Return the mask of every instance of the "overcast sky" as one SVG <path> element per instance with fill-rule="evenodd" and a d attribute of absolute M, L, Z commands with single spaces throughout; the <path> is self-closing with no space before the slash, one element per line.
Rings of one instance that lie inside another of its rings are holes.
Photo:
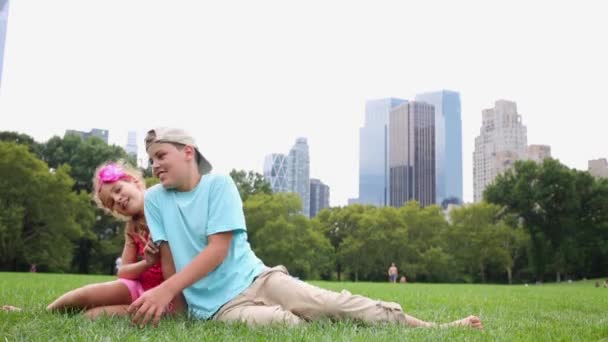
<path fill-rule="evenodd" d="M 418 93 L 443 89 L 460 91 L 462 103 L 464 186 L 465 201 L 472 201 L 472 154 L 481 123 L 481 109 L 492 107 L 496 99 L 514 100 L 528 130 L 529 144 L 550 144 L 554 156 L 570 167 L 586 169 L 588 160 L 608 156 L 606 137 L 608 62 L 606 6 L 602 1 L 291 1 L 203 1 L 102 0 L 12 0 L 10 5 L 3 77 L 0 92 L 0 130 L 12 130 L 29 134 L 41 142 L 68 129 L 109 128 L 111 143 L 125 145 L 127 130 L 138 130 L 141 134 L 153 126 L 176 126 L 188 128 L 197 139 L 201 149 L 219 173 L 235 168 L 262 172 L 264 156 L 272 152 L 287 153 L 297 137 L 307 137 L 310 147 L 311 177 L 319 178 L 331 187 L 331 205 L 345 205 L 348 198 L 358 196 L 358 144 L 366 100 L 385 97 L 412 99 Z"/>

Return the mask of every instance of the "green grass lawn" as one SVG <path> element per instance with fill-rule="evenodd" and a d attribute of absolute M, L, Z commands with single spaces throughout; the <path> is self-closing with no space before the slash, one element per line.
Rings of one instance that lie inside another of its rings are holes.
<path fill-rule="evenodd" d="M 595 287 L 593 281 L 554 285 L 529 286 L 422 284 L 337 283 L 315 282 L 319 286 L 334 290 L 347 289 L 351 292 L 401 304 L 407 313 L 424 320 L 446 322 L 474 314 L 482 318 L 485 328 L 482 332 L 467 328 L 433 329 L 411 328 L 391 325 L 369 326 L 348 322 L 332 323 L 328 321 L 319 321 L 300 328 L 275 327 L 252 329 L 242 325 L 226 325 L 215 322 L 199 322 L 183 318 L 163 320 L 158 328 L 139 329 L 130 325 L 128 318 L 105 318 L 95 321 L 89 321 L 79 315 L 45 313 L 45 306 L 63 292 L 85 284 L 114 279 L 106 276 L 93 276 L 17 273 L 0 273 L 0 303 L 23 307 L 23 312 L 0 312 L 0 341 L 27 340 L 53 341 L 58 340 L 105 341 L 148 340 L 180 340 L 189 341 L 198 340 L 221 341 L 248 340 L 266 341 L 303 340 L 323 341 L 420 340 L 505 340 L 556 341 L 567 340 L 596 341 L 608 338 L 608 289 Z"/>

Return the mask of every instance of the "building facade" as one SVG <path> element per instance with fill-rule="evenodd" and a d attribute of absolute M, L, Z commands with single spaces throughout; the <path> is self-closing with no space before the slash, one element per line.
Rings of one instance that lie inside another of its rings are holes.
<path fill-rule="evenodd" d="M 389 202 L 389 192 L 390 182 L 388 161 L 389 151 L 389 128 L 388 130 L 390 110 L 407 101 L 396 98 L 386 98 L 384 99 L 370 100 L 366 102 L 364 126 L 360 128 L 359 157 L 359 196 L 356 203 L 365 204 L 369 204 L 377 206 L 386 206 Z"/>
<path fill-rule="evenodd" d="M 389 187 L 389 205 L 398 207 L 410 200 L 416 200 L 423 206 L 431 205 L 436 203 L 436 189 L 435 184 L 436 180 L 435 167 L 435 110 L 433 106 L 422 102 L 408 102 L 393 108 L 390 113 L 389 124 L 389 172 L 390 176 Z"/>
<path fill-rule="evenodd" d="M 266 155 L 264 163 L 264 170 L 263 172 L 265 180 L 269 182 L 273 192 L 289 192 L 290 190 L 288 184 L 287 167 L 287 156 L 284 154 L 276 153 Z"/>
<path fill-rule="evenodd" d="M 309 150 L 306 138 L 297 138 L 296 142 L 289 152 L 287 163 L 287 178 L 289 191 L 297 193 L 300 197 L 302 202 L 302 214 L 310 218 L 310 173 Z"/>
<path fill-rule="evenodd" d="M 600 159 L 590 160 L 588 163 L 588 170 L 591 175 L 598 178 L 608 178 L 608 162 L 606 158 L 602 158 Z"/>
<path fill-rule="evenodd" d="M 454 202 L 461 203 L 463 198 L 463 177 L 462 154 L 462 131 L 461 108 L 460 94 L 457 92 L 446 90 L 431 92 L 420 94 L 416 96 L 416 101 L 423 102 L 433 105 L 435 109 L 435 162 L 436 184 L 436 200 L 437 204 L 442 204 L 446 200 Z"/>
<path fill-rule="evenodd" d="M 314 217 L 322 210 L 329 207 L 330 190 L 328 186 L 318 179 L 310 179 L 310 218 Z"/>
<path fill-rule="evenodd" d="M 473 169 L 474 201 L 478 202 L 482 200 L 485 188 L 494 181 L 497 176 L 513 165 L 515 161 L 527 158 L 527 127 L 523 125 L 521 116 L 517 111 L 517 107 L 515 102 L 504 100 L 497 100 L 493 108 L 482 110 L 482 125 L 479 136 L 475 138 L 475 149 L 473 155 Z"/>

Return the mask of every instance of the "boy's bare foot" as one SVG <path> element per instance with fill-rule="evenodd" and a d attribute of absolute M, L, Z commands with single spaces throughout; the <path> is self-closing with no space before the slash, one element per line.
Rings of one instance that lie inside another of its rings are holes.
<path fill-rule="evenodd" d="M 482 330 L 483 330 L 483 326 L 480 318 L 472 315 L 460 320 L 459 320 L 443 325 L 447 327 L 462 326 L 466 326 L 477 329 Z"/>
<path fill-rule="evenodd" d="M 3 305 L 2 307 L 2 311 L 9 311 L 7 312 L 14 311 L 20 311 L 23 309 L 9 305 Z"/>

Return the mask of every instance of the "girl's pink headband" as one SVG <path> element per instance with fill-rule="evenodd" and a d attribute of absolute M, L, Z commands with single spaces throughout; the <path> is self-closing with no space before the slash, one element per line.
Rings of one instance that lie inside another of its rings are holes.
<path fill-rule="evenodd" d="M 105 166 L 99 171 L 98 176 L 98 192 L 101 191 L 101 185 L 115 182 L 121 179 L 130 177 L 124 171 L 124 170 L 114 163 L 110 163 Z"/>

